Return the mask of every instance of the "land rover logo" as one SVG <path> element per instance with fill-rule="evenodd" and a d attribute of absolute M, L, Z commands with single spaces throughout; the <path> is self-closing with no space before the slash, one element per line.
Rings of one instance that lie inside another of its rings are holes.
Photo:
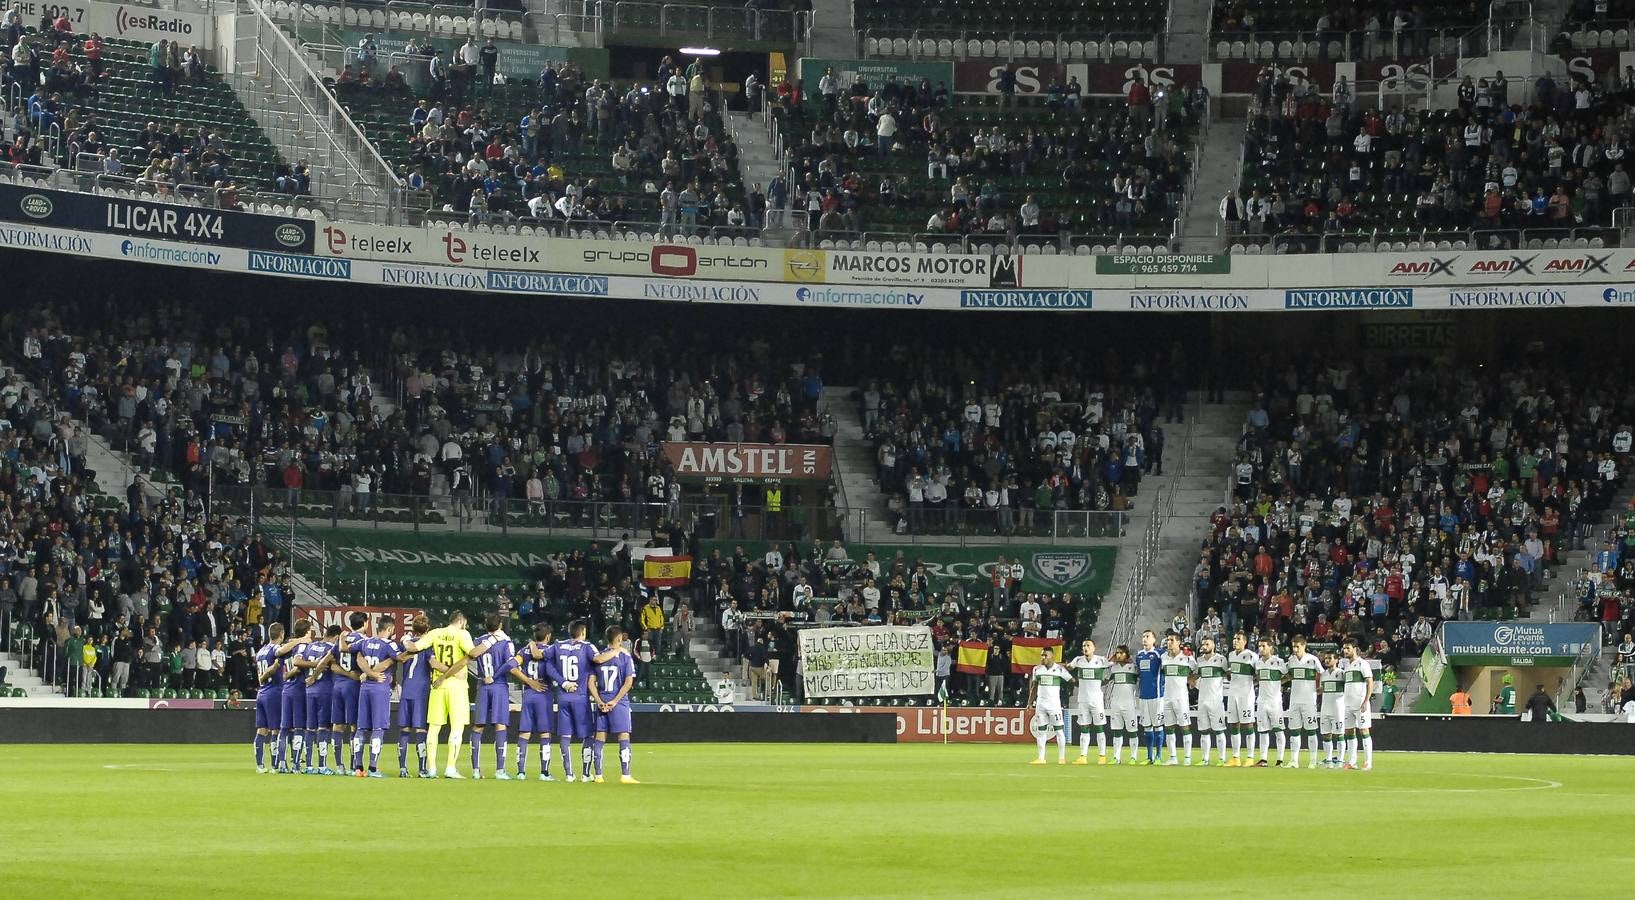
<path fill-rule="evenodd" d="M 53 201 L 47 196 L 35 193 L 24 196 L 20 203 L 20 209 L 26 215 L 35 219 L 44 219 L 53 215 L 54 207 Z"/>
<path fill-rule="evenodd" d="M 305 232 L 300 226 L 292 223 L 286 223 L 278 227 L 275 231 L 275 239 L 284 246 L 294 248 L 300 247 L 304 243 Z"/>
<path fill-rule="evenodd" d="M 1043 581 L 1062 587 L 1066 587 L 1083 579 L 1091 573 L 1092 567 L 1089 553 L 1039 553 L 1032 556 L 1032 567 L 1037 577 Z"/>

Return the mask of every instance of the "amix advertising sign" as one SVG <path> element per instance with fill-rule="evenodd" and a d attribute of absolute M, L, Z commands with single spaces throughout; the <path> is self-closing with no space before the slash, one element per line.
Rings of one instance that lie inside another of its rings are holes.
<path fill-rule="evenodd" d="M 746 443 L 663 442 L 661 448 L 678 478 L 709 481 L 754 482 L 793 480 L 826 481 L 831 475 L 832 450 L 829 446 Z"/>

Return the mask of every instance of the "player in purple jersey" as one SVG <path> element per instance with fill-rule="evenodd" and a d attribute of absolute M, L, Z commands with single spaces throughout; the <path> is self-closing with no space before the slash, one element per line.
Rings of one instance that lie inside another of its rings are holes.
<path fill-rule="evenodd" d="M 625 632 L 617 625 L 608 627 L 606 634 L 607 648 L 598 658 L 589 681 L 589 692 L 597 711 L 594 741 L 594 781 L 602 783 L 603 753 L 607 734 L 615 734 L 619 742 L 619 755 L 621 767 L 620 783 L 639 784 L 631 775 L 631 712 L 629 698 L 636 676 L 634 662 L 624 647 Z"/>
<path fill-rule="evenodd" d="M 426 615 L 419 614 L 409 623 L 407 636 L 399 643 L 401 651 L 396 658 L 400 694 L 398 712 L 400 777 L 408 777 L 407 750 L 411 735 L 415 741 L 419 764 L 418 777 L 425 778 L 430 777 L 427 754 L 428 707 L 432 673 L 430 662 L 432 654 L 421 644 L 421 637 L 431 629 Z"/>
<path fill-rule="evenodd" d="M 311 641 L 312 622 L 304 619 L 295 623 L 291 638 L 278 647 L 277 655 L 282 671 L 282 683 L 279 740 L 283 765 L 279 771 L 289 774 L 302 764 L 305 754 L 305 675 L 296 667 L 299 657 Z"/>
<path fill-rule="evenodd" d="M 329 673 L 340 631 L 339 626 L 330 626 L 325 640 L 310 642 L 297 661 L 297 668 L 301 670 L 306 683 L 306 747 L 308 759 L 297 761 L 304 774 L 332 774 L 327 765 L 330 735 L 330 710 L 333 680 Z M 318 765 L 313 765 L 310 757 L 316 744 Z"/>
<path fill-rule="evenodd" d="M 390 701 L 392 682 L 388 673 L 401 649 L 391 640 L 396 624 L 390 616 L 382 616 L 377 620 L 375 634 L 357 645 L 359 671 L 363 677 L 359 690 L 357 729 L 369 735 L 369 753 L 367 777 L 376 778 L 383 777 L 378 770 L 378 761 L 385 732 L 389 724 Z M 353 772 L 357 777 L 365 777 L 362 767 Z"/>
<path fill-rule="evenodd" d="M 569 627 L 569 639 L 555 642 L 546 655 L 546 670 L 550 682 L 558 686 L 556 731 L 568 783 L 576 780 L 571 751 L 572 739 L 579 738 L 582 749 L 582 770 L 586 780 L 590 780 L 592 727 L 590 702 L 586 682 L 598 650 L 585 640 L 586 626 L 583 620 L 575 620 Z"/>
<path fill-rule="evenodd" d="M 523 685 L 517 766 L 517 779 L 526 779 L 526 768 L 530 741 L 537 734 L 539 738 L 541 771 L 539 779 L 543 781 L 554 781 L 550 773 L 552 746 L 551 721 L 553 716 L 551 684 L 546 669 L 546 658 L 550 648 L 552 633 L 551 625 L 542 623 L 534 627 L 532 640 L 519 651 L 510 674 Z"/>
<path fill-rule="evenodd" d="M 336 772 L 344 775 L 356 770 L 362 762 L 361 737 L 356 731 L 357 701 L 360 684 L 355 645 L 360 644 L 369 637 L 366 631 L 368 616 L 364 612 L 356 611 L 348 614 L 347 623 L 349 630 L 341 635 L 338 644 L 335 670 L 338 676 L 332 693 L 331 716 L 333 727 L 336 732 Z M 345 767 L 341 766 L 340 755 L 342 745 L 347 747 L 349 754 Z"/>
<path fill-rule="evenodd" d="M 278 656 L 279 645 L 283 642 L 285 631 L 281 622 L 270 625 L 268 643 L 262 646 L 254 656 L 257 675 L 255 753 L 257 774 L 265 774 L 268 770 L 264 763 L 267 744 L 273 743 L 272 767 L 277 770 L 282 760 L 276 739 L 280 728 L 280 711 L 282 688 L 282 676 Z"/>
<path fill-rule="evenodd" d="M 510 712 L 510 705 L 507 675 L 515 665 L 516 652 L 514 644 L 502 629 L 504 619 L 497 613 L 491 613 L 485 619 L 485 634 L 473 649 L 474 661 L 470 667 L 480 682 L 471 736 L 472 778 L 481 780 L 480 759 L 482 742 L 487 728 L 491 726 L 495 729 L 496 780 L 509 780 L 507 730 Z"/>

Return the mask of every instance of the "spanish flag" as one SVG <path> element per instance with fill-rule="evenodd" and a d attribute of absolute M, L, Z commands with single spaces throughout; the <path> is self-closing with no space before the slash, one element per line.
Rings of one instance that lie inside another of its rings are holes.
<path fill-rule="evenodd" d="M 962 673 L 977 675 L 985 675 L 988 653 L 988 644 L 982 641 L 968 640 L 960 643 L 958 648 L 956 670 Z"/>
<path fill-rule="evenodd" d="M 1019 637 L 1012 640 L 1011 661 L 1011 673 L 1026 675 L 1031 673 L 1033 668 L 1041 663 L 1042 651 L 1046 648 L 1052 648 L 1058 651 L 1058 662 L 1063 641 L 1058 638 L 1041 638 Z"/>
<path fill-rule="evenodd" d="M 687 556 L 648 556 L 643 559 L 643 582 L 651 587 L 670 588 L 687 586 L 690 581 L 691 558 Z"/>

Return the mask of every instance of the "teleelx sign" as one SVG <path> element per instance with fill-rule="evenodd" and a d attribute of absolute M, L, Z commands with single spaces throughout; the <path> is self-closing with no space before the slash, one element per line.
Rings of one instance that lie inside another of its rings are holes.
<path fill-rule="evenodd" d="M 665 442 L 660 446 L 678 478 L 711 481 L 757 482 L 790 480 L 811 481 L 827 481 L 831 475 L 832 451 L 830 446 L 748 443 Z"/>
<path fill-rule="evenodd" d="M 202 207 L 33 188 L 11 184 L 0 184 L 0 219 L 23 223 L 51 226 L 76 231 L 104 232 L 133 237 L 276 251 L 308 252 L 314 244 L 313 222 Z"/>
<path fill-rule="evenodd" d="M 806 628 L 799 633 L 799 651 L 804 692 L 806 697 L 869 697 L 931 694 L 934 688 L 934 653 L 930 629 L 925 626 L 869 626 L 848 628 Z"/>

